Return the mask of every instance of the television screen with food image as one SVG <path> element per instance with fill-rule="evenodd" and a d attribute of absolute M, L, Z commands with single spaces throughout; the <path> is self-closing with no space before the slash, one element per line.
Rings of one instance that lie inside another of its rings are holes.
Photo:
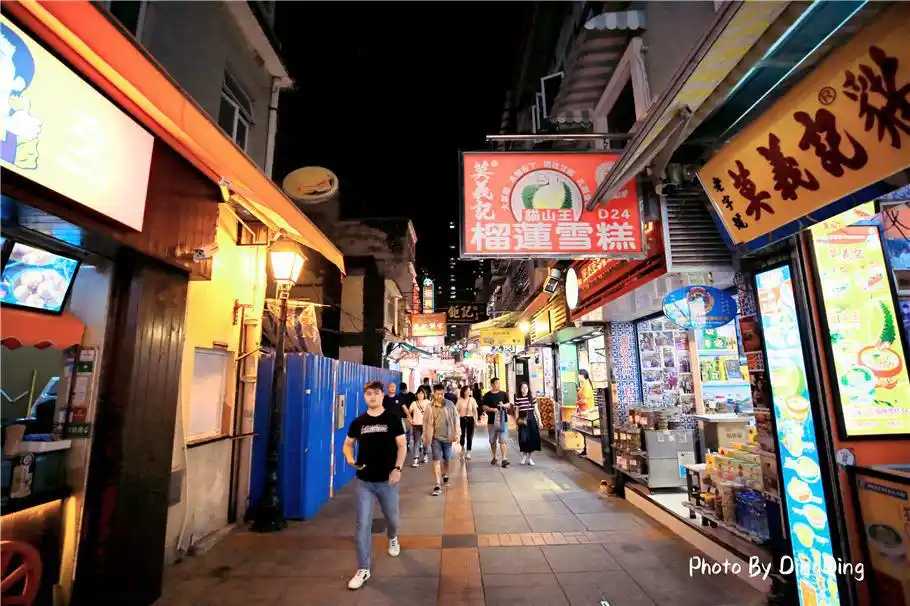
<path fill-rule="evenodd" d="M 0 303 L 7 305 L 53 313 L 60 313 L 63 309 L 80 263 L 78 259 L 58 254 L 20 242 L 14 242 L 0 276 Z"/>

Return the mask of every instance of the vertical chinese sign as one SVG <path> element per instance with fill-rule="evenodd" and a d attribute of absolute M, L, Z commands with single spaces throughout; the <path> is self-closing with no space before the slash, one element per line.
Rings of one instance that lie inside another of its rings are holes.
<path fill-rule="evenodd" d="M 746 244 L 781 228 L 800 227 L 797 221 L 839 199 L 890 176 L 910 166 L 910 44 L 910 5 L 900 4 L 882 14 L 878 20 L 855 35 L 848 44 L 834 51 L 823 63 L 723 147 L 697 174 L 734 244 Z"/>
<path fill-rule="evenodd" d="M 471 152 L 463 154 L 463 214 L 462 257 L 584 257 L 641 258 L 644 253 L 641 219 L 636 184 L 632 181 L 612 199 L 601 204 L 591 211 L 585 209 L 601 181 L 618 158 L 617 154 L 597 153 L 544 153 Z"/>

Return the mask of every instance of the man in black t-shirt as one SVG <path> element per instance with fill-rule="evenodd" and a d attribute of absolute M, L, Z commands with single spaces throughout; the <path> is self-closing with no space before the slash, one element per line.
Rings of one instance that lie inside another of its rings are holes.
<path fill-rule="evenodd" d="M 494 377 L 491 381 L 491 389 L 482 398 L 482 410 L 488 414 L 488 431 L 492 455 L 491 465 L 497 465 L 497 443 L 500 447 L 502 458 L 502 468 L 510 466 L 507 457 L 508 421 L 507 412 L 509 399 L 507 393 L 499 390 L 499 379 Z"/>
<path fill-rule="evenodd" d="M 400 411 L 398 416 L 383 407 L 383 391 L 381 382 L 375 381 L 366 385 L 363 392 L 368 411 L 355 419 L 349 427 L 343 450 L 346 461 L 357 469 L 356 494 L 357 521 L 356 526 L 356 548 L 359 568 L 348 584 L 349 589 L 359 589 L 371 576 L 370 568 L 372 551 L 372 510 L 374 497 L 378 500 L 387 523 L 389 541 L 388 554 L 396 558 L 401 552 L 398 537 L 399 513 L 399 486 L 401 471 L 407 452 Z M 355 442 L 357 446 L 356 461 L 354 453 Z"/>

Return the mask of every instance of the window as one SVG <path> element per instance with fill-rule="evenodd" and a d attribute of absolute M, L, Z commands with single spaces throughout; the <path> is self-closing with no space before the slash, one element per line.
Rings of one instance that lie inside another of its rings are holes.
<path fill-rule="evenodd" d="M 227 380 L 231 357 L 228 352 L 217 349 L 196 348 L 195 352 L 192 384 L 190 392 L 189 415 L 185 433 L 187 442 L 191 442 L 219 436 L 226 433 L 225 421 L 230 422 L 230 415 L 224 414 L 227 407 Z"/>
<path fill-rule="evenodd" d="M 140 39 L 146 10 L 146 2 L 134 0 L 119 0 L 113 1 L 109 0 L 102 3 L 104 7 L 129 31 L 134 35 L 136 39 Z"/>
<path fill-rule="evenodd" d="M 242 149 L 246 151 L 249 130 L 252 124 L 252 103 L 249 96 L 230 74 L 226 73 L 221 96 L 218 120 L 219 125 L 235 142 Z"/>

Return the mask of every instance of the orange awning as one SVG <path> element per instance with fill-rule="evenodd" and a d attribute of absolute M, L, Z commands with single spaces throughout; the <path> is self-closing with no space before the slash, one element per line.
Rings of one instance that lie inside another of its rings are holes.
<path fill-rule="evenodd" d="M 81 343 L 84 332 L 84 324 L 75 316 L 66 312 L 60 315 L 53 315 L 35 312 L 4 306 L 0 306 L 0 332 L 2 345 L 10 349 L 25 347 L 64 349 Z"/>
<path fill-rule="evenodd" d="M 288 236 L 313 249 L 344 271 L 343 254 L 245 154 L 149 55 L 88 1 L 46 2 L 22 0 L 4 2 L 4 13 L 13 16 L 142 124 L 173 148 L 216 184 L 228 180 L 231 188 L 254 214 L 273 228 L 284 230 Z"/>

